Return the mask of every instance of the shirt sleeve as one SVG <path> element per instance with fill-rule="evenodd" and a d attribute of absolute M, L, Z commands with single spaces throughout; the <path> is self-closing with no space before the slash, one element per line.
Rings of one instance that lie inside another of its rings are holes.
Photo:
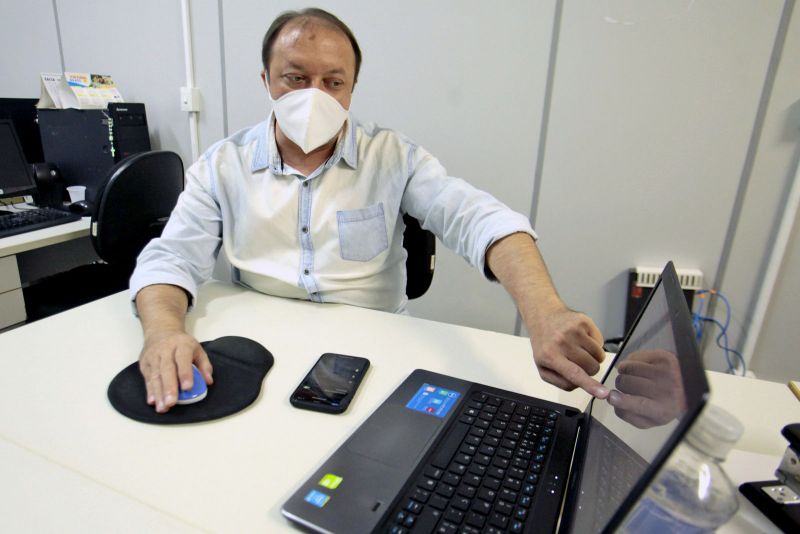
<path fill-rule="evenodd" d="M 527 217 L 514 211 L 491 195 L 476 188 L 462 179 L 449 176 L 440 162 L 421 147 L 412 148 L 408 159 L 409 177 L 401 206 L 402 211 L 418 219 L 423 228 L 432 232 L 450 249 L 462 257 L 472 266 L 478 268 L 487 279 L 497 281 L 485 261 L 487 249 L 495 242 L 511 234 L 521 232 L 538 239 Z"/>
<path fill-rule="evenodd" d="M 186 171 L 186 186 L 179 199 L 160 238 L 152 239 L 137 258 L 137 264 L 130 281 L 130 295 L 133 302 L 139 291 L 146 286 L 156 284 L 168 284 L 181 287 L 191 295 L 190 308 L 196 299 L 198 286 L 210 278 L 220 248 L 222 223 L 219 204 L 214 197 L 211 179 L 210 161 L 204 156 Z"/>

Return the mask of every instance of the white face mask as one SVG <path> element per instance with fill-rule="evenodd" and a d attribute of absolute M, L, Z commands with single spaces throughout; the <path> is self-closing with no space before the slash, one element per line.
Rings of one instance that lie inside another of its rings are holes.
<path fill-rule="evenodd" d="M 271 99 L 274 113 L 281 130 L 287 137 L 301 148 L 306 154 L 330 141 L 340 130 L 348 115 L 348 111 L 334 98 L 325 92 L 315 88 L 295 90 L 285 94 L 276 100 Z"/>

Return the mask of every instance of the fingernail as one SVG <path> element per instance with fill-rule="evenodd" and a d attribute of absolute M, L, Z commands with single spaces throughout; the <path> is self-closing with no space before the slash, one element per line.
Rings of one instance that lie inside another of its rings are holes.
<path fill-rule="evenodd" d="M 608 398 L 608 403 L 613 406 L 616 406 L 620 400 L 620 394 L 618 391 L 614 390 L 609 393 Z"/>
<path fill-rule="evenodd" d="M 601 399 L 603 399 L 607 398 L 611 394 L 609 390 L 602 386 L 598 386 L 600 387 L 597 387 L 595 392 L 595 396 Z"/>
<path fill-rule="evenodd" d="M 183 383 L 182 381 L 181 389 L 184 390 L 188 390 L 192 388 L 193 382 L 185 381 Z"/>
<path fill-rule="evenodd" d="M 175 399 L 174 400 L 174 396 L 170 394 L 169 394 L 165 397 L 164 404 L 169 405 L 173 404 Z"/>
<path fill-rule="evenodd" d="M 163 411 L 164 407 L 164 405 L 162 401 L 158 401 L 157 404 L 157 411 Z"/>
<path fill-rule="evenodd" d="M 147 404 L 151 405 L 154 404 L 155 400 L 153 395 L 148 395 L 147 400 Z"/>

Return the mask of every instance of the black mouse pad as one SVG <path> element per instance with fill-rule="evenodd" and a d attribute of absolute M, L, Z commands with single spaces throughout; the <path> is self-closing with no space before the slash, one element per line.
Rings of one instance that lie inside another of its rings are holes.
<path fill-rule="evenodd" d="M 147 404 L 145 382 L 139 370 L 138 361 L 128 366 L 115 376 L 108 387 L 108 397 L 113 407 L 122 414 L 137 421 L 156 424 L 185 424 L 213 420 L 233 414 L 249 406 L 259 395 L 264 378 L 274 362 L 272 354 L 258 342 L 242 337 L 228 336 L 201 343 L 212 364 L 214 382 L 208 389 L 206 398 L 194 404 L 173 406 L 167 413 L 158 414 L 154 407 Z"/>

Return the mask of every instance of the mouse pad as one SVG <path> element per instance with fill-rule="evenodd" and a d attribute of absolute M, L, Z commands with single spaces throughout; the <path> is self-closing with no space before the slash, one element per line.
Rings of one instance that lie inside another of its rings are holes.
<path fill-rule="evenodd" d="M 147 404 L 145 382 L 139 370 L 138 361 L 126 367 L 111 382 L 108 389 L 108 397 L 113 407 L 122 414 L 137 421 L 156 424 L 183 424 L 214 420 L 233 414 L 249 406 L 259 395 L 264 378 L 274 362 L 272 354 L 258 342 L 242 337 L 228 336 L 201 343 L 212 364 L 214 382 L 209 388 L 205 399 L 193 404 L 173 406 L 166 414 L 156 413 L 154 407 Z"/>

